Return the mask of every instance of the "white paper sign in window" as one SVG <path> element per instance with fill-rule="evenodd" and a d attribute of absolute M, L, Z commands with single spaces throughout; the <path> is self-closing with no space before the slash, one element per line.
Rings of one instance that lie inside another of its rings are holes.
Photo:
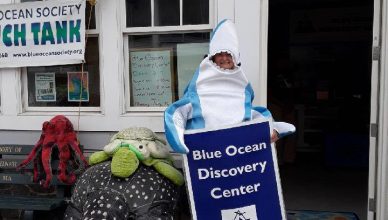
<path fill-rule="evenodd" d="M 151 106 L 158 107 L 167 106 L 173 102 L 173 82 L 172 73 L 173 69 L 172 50 L 171 48 L 159 48 L 157 49 L 138 49 L 130 51 L 130 64 L 131 90 L 131 100 L 132 106 L 136 106 L 151 107 Z"/>
<path fill-rule="evenodd" d="M 55 73 L 35 73 L 35 89 L 36 101 L 39 102 L 55 102 L 56 100 L 56 94 L 55 77 Z"/>

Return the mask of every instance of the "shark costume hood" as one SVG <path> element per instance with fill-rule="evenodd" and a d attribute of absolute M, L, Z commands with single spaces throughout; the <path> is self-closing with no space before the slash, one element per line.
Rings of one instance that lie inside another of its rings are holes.
<path fill-rule="evenodd" d="M 242 122 L 260 118 L 270 120 L 270 126 L 278 132 L 280 137 L 295 132 L 295 127 L 290 124 L 282 122 L 277 122 L 273 123 L 271 114 L 265 107 L 253 107 L 252 103 L 254 96 L 253 90 L 244 73 L 240 63 L 239 43 L 235 26 L 230 20 L 222 20 L 212 32 L 211 37 L 208 56 L 203 59 L 186 89 L 182 98 L 172 104 L 166 109 L 164 117 L 166 138 L 173 150 L 179 153 L 188 153 L 189 150 L 184 143 L 184 130 L 205 128 L 209 129 L 222 126 L 237 124 Z M 216 53 L 225 52 L 231 54 L 234 64 L 234 69 L 224 69 L 218 66 L 211 59 Z"/>
<path fill-rule="evenodd" d="M 240 62 L 239 44 L 236 29 L 234 24 L 229 20 L 223 20 L 223 21 L 219 23 L 212 33 L 211 38 L 211 40 L 209 46 L 209 56 L 212 57 L 217 53 L 226 52 L 232 55 L 233 60 L 236 67 Z"/>

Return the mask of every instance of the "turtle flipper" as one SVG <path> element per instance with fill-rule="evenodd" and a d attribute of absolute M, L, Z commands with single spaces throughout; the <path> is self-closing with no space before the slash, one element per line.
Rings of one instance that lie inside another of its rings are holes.
<path fill-rule="evenodd" d="M 180 186 L 184 184 L 184 178 L 182 174 L 174 167 L 168 163 L 165 162 L 161 160 L 157 160 L 157 162 L 153 164 L 153 166 L 157 171 L 171 181 L 176 185 Z"/>
<path fill-rule="evenodd" d="M 123 178 L 127 178 L 135 172 L 139 165 L 139 161 L 135 153 L 130 150 L 131 149 L 125 148 L 119 148 L 114 154 L 112 158 L 111 167 L 112 174 L 117 177 Z"/>
<path fill-rule="evenodd" d="M 89 163 L 90 165 L 94 165 L 105 161 L 110 159 L 111 157 L 111 156 L 103 151 L 99 151 L 94 153 L 89 157 Z"/>

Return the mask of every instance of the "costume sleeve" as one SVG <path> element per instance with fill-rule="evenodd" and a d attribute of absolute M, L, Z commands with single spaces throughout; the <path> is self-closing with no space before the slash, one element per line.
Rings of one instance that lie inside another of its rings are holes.
<path fill-rule="evenodd" d="M 274 122 L 272 116 L 270 112 L 267 108 L 259 106 L 256 106 L 252 108 L 252 119 L 256 119 L 261 118 L 269 120 L 272 125 L 273 129 L 278 133 L 279 138 L 281 138 L 291 134 L 295 132 L 296 130 L 295 126 L 289 123 L 283 122 Z M 272 130 L 271 133 L 272 135 Z"/>
<path fill-rule="evenodd" d="M 295 132 L 296 130 L 295 126 L 292 124 L 284 122 L 273 122 L 273 127 L 278 133 L 279 138 L 282 138 Z"/>
<path fill-rule="evenodd" d="M 164 122 L 166 138 L 168 142 L 174 151 L 178 153 L 184 153 L 186 154 L 190 151 L 184 143 L 184 133 L 186 125 L 187 120 L 192 117 L 192 105 L 187 97 L 179 100 L 171 105 L 165 110 L 164 117 Z"/>

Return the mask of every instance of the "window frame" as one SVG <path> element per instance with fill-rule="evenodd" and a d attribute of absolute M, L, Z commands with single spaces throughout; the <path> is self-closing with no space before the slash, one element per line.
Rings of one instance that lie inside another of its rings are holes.
<path fill-rule="evenodd" d="M 2 112 L 3 108 L 2 110 L 3 106 L 2 108 L 3 105 L 2 94 L 3 94 L 2 87 L 3 89 L 2 82 L 2 74 L 0 74 L 0 115 L 1 117 L 3 110 Z"/>
<path fill-rule="evenodd" d="M 214 27 L 216 0 L 209 0 L 209 24 L 189 25 L 183 25 L 183 0 L 179 0 L 180 14 L 180 22 L 179 26 L 154 26 L 154 0 L 150 0 L 151 2 L 151 26 L 147 27 L 126 27 L 126 4 L 125 0 L 120 0 L 121 15 L 120 19 L 121 23 L 121 28 L 123 36 L 123 60 L 124 58 L 123 67 L 123 83 L 124 89 L 123 100 L 123 115 L 137 113 L 141 115 L 148 113 L 153 113 L 159 115 L 163 115 L 163 111 L 168 107 L 139 107 L 130 105 L 131 101 L 131 93 L 130 91 L 131 85 L 129 77 L 129 51 L 130 49 L 128 44 L 129 36 L 138 35 L 168 34 L 196 33 L 197 32 L 211 32 Z"/>
<path fill-rule="evenodd" d="M 28 101 L 28 92 L 27 67 L 20 68 L 21 92 L 22 106 L 22 110 L 21 115 L 26 115 L 35 114 L 41 112 L 41 113 L 54 112 L 66 112 L 71 115 L 77 112 L 84 112 L 88 113 L 92 112 L 97 113 L 101 113 L 102 109 L 104 92 L 103 90 L 102 73 L 101 69 L 102 67 L 101 53 L 99 56 L 99 73 L 100 81 L 99 79 L 100 97 L 100 107 L 81 107 L 49 106 L 39 107 L 29 106 Z M 102 46 L 100 42 L 100 19 L 97 19 L 101 13 L 100 10 L 99 3 L 94 6 L 95 13 L 95 17 L 96 29 L 86 29 L 84 34 L 88 37 L 98 37 L 98 47 L 99 51 L 102 51 Z M 89 3 L 86 0 L 86 7 L 90 7 Z M 22 3 L 22 0 L 15 0 L 19 3 Z M 85 20 L 88 21 L 88 15 L 84 15 L 86 16 Z M 39 1 L 51 1 L 49 0 L 36 0 Z M 75 65 L 73 64 L 66 64 L 69 65 Z M 1 105 L 0 108 L 1 111 Z"/>

